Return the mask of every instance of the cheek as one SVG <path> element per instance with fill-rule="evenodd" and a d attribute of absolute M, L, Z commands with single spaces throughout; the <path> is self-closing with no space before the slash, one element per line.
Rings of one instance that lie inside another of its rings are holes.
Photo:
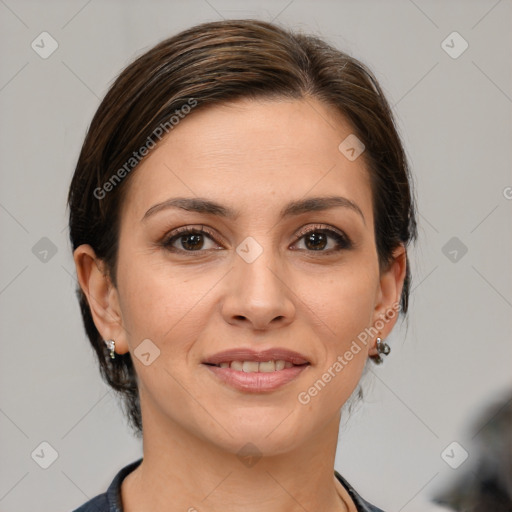
<path fill-rule="evenodd" d="M 216 273 L 201 273 L 201 277 L 188 274 L 186 270 L 180 271 L 164 263 L 149 263 L 148 258 L 143 255 L 139 258 L 134 257 L 127 261 L 119 260 L 118 273 L 118 281 L 123 322 L 130 346 L 134 349 L 143 339 L 149 338 L 158 346 L 174 353 L 187 350 L 186 344 L 195 338 L 194 333 L 200 329 L 200 319 L 206 318 L 204 307 L 207 303 L 205 296 L 208 290 L 212 288 L 219 279 Z"/>
<path fill-rule="evenodd" d="M 317 317 L 326 333 L 335 342 L 327 346 L 340 350 L 358 334 L 370 325 L 372 314 L 375 304 L 378 281 L 378 273 L 375 269 L 370 271 L 371 265 L 361 261 L 361 264 L 347 266 L 331 273 L 327 276 L 318 277 L 304 274 L 300 279 L 300 283 L 297 294 L 306 307 L 305 313 L 309 312 L 310 317 Z"/>
<path fill-rule="evenodd" d="M 361 341 L 358 336 L 370 326 L 376 297 L 375 293 L 378 282 L 378 272 L 376 268 L 369 272 L 368 262 L 335 272 L 329 279 L 316 280 L 316 286 L 311 286 L 315 279 L 306 279 L 302 280 L 301 297 L 306 307 L 304 311 L 316 325 L 315 329 L 321 349 L 321 355 L 318 367 L 312 373 L 307 384 L 297 397 L 299 404 L 321 416 L 330 417 L 351 395 L 359 381 L 368 356 L 369 344 Z"/>

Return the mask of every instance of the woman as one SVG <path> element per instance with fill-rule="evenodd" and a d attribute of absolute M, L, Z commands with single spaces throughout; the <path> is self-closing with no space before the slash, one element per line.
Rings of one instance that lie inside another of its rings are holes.
<path fill-rule="evenodd" d="M 390 349 L 386 341 L 401 311 L 407 312 L 410 277 L 406 249 L 416 235 L 414 202 L 404 152 L 387 103 L 374 77 L 362 64 L 316 38 L 295 33 L 259 20 L 231 20 L 199 25 L 162 42 L 129 65 L 116 80 L 95 114 L 82 149 L 69 192 L 70 232 L 79 283 L 79 298 L 86 331 L 99 359 L 102 376 L 122 396 L 132 425 L 143 440 L 143 457 L 120 471 L 106 492 L 83 505 L 78 511 L 292 511 L 376 511 L 333 469 L 341 409 L 357 388 L 369 358 L 378 363 Z"/>

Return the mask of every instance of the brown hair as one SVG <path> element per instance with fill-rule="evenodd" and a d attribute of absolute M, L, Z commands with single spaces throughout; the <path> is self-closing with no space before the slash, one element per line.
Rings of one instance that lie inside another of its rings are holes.
<path fill-rule="evenodd" d="M 267 22 L 252 20 L 226 20 L 197 25 L 163 41 L 139 57 L 122 71 L 102 101 L 91 123 L 79 156 L 68 196 L 70 236 L 73 250 L 82 244 L 90 244 L 98 257 L 104 261 L 112 282 L 116 286 L 116 263 L 120 210 L 131 170 L 136 167 L 139 148 L 147 147 L 162 126 L 170 126 L 169 119 L 186 111 L 185 106 L 193 104 L 195 109 L 240 98 L 282 98 L 299 99 L 307 96 L 316 98 L 343 115 L 365 147 L 364 157 L 370 174 L 375 222 L 375 239 L 381 269 L 391 262 L 393 249 L 416 239 L 415 207 L 407 161 L 389 106 L 376 79 L 365 65 L 316 37 L 293 32 Z M 136 373 L 129 353 L 110 359 L 105 345 L 93 321 L 85 295 L 77 289 L 85 329 L 99 360 L 101 374 L 105 381 L 122 396 L 128 418 L 138 435 L 142 433 L 142 426 Z M 407 312 L 411 276 L 408 263 L 401 301 L 401 312 Z"/>

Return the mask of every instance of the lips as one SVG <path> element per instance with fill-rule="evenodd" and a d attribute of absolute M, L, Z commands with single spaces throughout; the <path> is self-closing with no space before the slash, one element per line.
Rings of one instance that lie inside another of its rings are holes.
<path fill-rule="evenodd" d="M 242 371 L 248 373 L 257 372 L 270 373 L 268 372 L 280 371 L 286 368 L 290 368 L 294 366 L 291 362 L 283 360 L 271 360 L 262 362 L 247 360 L 244 361 L 240 360 L 236 360 L 229 362 L 223 362 L 216 366 L 222 368 L 230 368 L 237 371 Z"/>
<path fill-rule="evenodd" d="M 210 371 L 213 376 L 224 384 L 243 392 L 255 393 L 270 392 L 275 390 L 294 380 L 305 370 L 310 366 L 310 362 L 301 354 L 285 349 L 278 348 L 262 351 L 256 351 L 249 349 L 236 349 L 217 353 L 206 358 L 203 363 Z"/>
<path fill-rule="evenodd" d="M 219 366 L 223 363 L 233 363 L 234 361 L 263 363 L 271 361 L 277 362 L 280 361 L 294 365 L 299 365 L 310 364 L 306 357 L 296 352 L 280 348 L 271 349 L 260 351 L 239 348 L 231 350 L 220 352 L 206 358 L 203 362 L 205 364 Z"/>

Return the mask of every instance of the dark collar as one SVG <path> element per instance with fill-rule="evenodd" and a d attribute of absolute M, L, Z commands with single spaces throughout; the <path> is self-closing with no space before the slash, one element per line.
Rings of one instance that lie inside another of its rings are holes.
<path fill-rule="evenodd" d="M 336 477 L 347 491 L 354 502 L 358 511 L 359 512 L 383 512 L 382 510 L 369 503 L 360 496 L 355 490 L 338 472 L 339 471 L 334 470 L 335 475 Z"/>
<path fill-rule="evenodd" d="M 123 512 L 121 497 L 121 485 L 124 478 L 139 466 L 143 459 L 141 458 L 122 468 L 116 475 L 105 493 L 108 506 L 108 512 Z M 363 499 L 347 481 L 335 470 L 334 473 L 336 477 L 347 491 L 354 502 L 358 511 L 359 512 L 383 512 L 382 510 L 372 505 Z"/>

